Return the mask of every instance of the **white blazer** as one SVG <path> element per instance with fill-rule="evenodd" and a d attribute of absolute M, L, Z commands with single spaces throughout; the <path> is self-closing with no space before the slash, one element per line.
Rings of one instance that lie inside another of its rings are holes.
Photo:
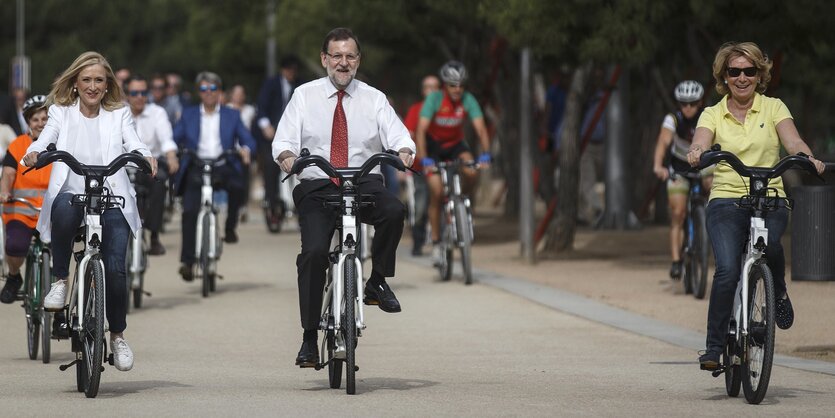
<path fill-rule="evenodd" d="M 52 105 L 48 111 L 48 121 L 39 138 L 28 147 L 26 154 L 45 151 L 49 144 L 56 143 L 56 150 L 73 151 L 72 145 L 80 143 L 93 149 L 101 149 L 104 163 L 108 164 L 120 154 L 137 150 L 144 156 L 150 157 L 151 153 L 137 135 L 134 122 L 128 106 L 112 111 L 100 108 L 99 117 L 100 142 L 90 138 L 80 138 L 78 128 L 81 115 L 78 102 L 70 106 Z M 57 161 L 53 166 L 47 191 L 45 195 L 42 208 L 36 228 L 44 242 L 51 242 L 51 211 L 54 200 L 70 175 L 75 175 L 66 164 Z M 124 197 L 125 205 L 122 212 L 134 234 L 142 227 L 137 207 L 134 188 L 130 182 L 126 170 L 123 168 L 105 180 L 111 194 Z"/>

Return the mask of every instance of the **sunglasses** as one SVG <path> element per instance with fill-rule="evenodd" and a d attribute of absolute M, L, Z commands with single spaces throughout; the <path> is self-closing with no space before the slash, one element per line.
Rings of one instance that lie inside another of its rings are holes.
<path fill-rule="evenodd" d="M 727 72 L 730 77 L 739 77 L 743 73 L 748 77 L 752 77 L 756 75 L 758 71 L 756 67 L 748 67 L 744 68 L 728 67 Z"/>
<path fill-rule="evenodd" d="M 691 102 L 679 102 L 679 105 L 682 107 L 698 107 L 699 101 L 695 101 Z"/>
<path fill-rule="evenodd" d="M 218 90 L 218 86 L 214 84 L 210 84 L 206 85 L 202 85 L 199 87 L 199 91 L 202 92 L 210 91 L 214 92 Z"/>
<path fill-rule="evenodd" d="M 130 90 L 129 92 L 128 90 L 128 95 L 132 97 L 141 96 L 145 97 L 148 96 L 148 90 Z"/>

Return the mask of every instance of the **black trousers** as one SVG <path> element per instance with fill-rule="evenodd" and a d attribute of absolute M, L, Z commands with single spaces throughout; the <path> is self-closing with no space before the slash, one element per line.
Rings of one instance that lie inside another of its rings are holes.
<path fill-rule="evenodd" d="M 297 265 L 301 323 L 304 330 L 318 330 L 326 271 L 329 265 L 328 256 L 333 233 L 340 215 L 337 209 L 323 206 L 329 195 L 338 194 L 338 187 L 327 179 L 320 180 L 302 181 L 292 192 L 299 216 L 299 223 L 301 231 L 301 252 L 297 258 Z M 400 200 L 385 189 L 381 176 L 372 175 L 360 182 L 359 186 L 361 193 L 373 195 L 374 206 L 363 208 L 360 212 L 360 221 L 374 226 L 375 232 L 371 247 L 372 253 L 372 271 L 386 277 L 394 277 L 396 252 L 403 230 L 405 214 L 405 207 Z"/>
<path fill-rule="evenodd" d="M 164 158 L 159 158 L 157 173 L 156 177 L 152 177 L 141 172 L 137 172 L 137 183 L 136 187 L 138 208 L 143 222 L 143 229 L 147 230 L 153 233 L 159 233 L 162 227 L 168 186 L 168 164 Z"/>
<path fill-rule="evenodd" d="M 192 165 L 186 174 L 186 183 L 182 201 L 183 206 L 182 223 L 182 237 L 181 262 L 191 264 L 195 263 L 196 229 L 197 217 L 200 210 L 200 204 L 202 180 L 201 168 Z M 241 205 L 245 203 L 246 193 L 243 174 L 237 171 L 228 164 L 215 169 L 213 175 L 213 185 L 215 190 L 222 189 L 228 192 L 228 208 L 225 226 L 227 231 L 236 229 Z"/>
<path fill-rule="evenodd" d="M 266 146 L 259 148 L 259 162 L 263 176 L 264 192 L 264 199 L 269 203 L 270 207 L 276 207 L 280 198 L 279 181 L 282 174 L 278 165 L 272 157 L 272 152 L 271 147 Z"/>

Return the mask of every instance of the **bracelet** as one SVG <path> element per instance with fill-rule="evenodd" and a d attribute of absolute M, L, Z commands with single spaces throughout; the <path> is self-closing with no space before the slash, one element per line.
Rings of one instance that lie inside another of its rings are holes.
<path fill-rule="evenodd" d="M 694 146 L 689 149 L 689 152 L 695 152 L 693 151 L 699 152 L 697 151 L 702 151 L 702 148 L 699 146 Z"/>

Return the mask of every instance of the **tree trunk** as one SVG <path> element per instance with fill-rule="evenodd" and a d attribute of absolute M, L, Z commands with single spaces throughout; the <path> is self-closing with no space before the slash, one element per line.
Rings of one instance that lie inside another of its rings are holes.
<path fill-rule="evenodd" d="M 582 111 L 582 102 L 591 68 L 591 64 L 587 64 L 574 70 L 566 105 L 562 128 L 560 134 L 560 175 L 558 183 L 556 217 L 551 223 L 546 237 L 545 248 L 546 252 L 554 253 L 570 251 L 573 247 L 576 230 L 576 223 L 578 207 L 579 180 L 580 140 L 579 134 Z"/>

